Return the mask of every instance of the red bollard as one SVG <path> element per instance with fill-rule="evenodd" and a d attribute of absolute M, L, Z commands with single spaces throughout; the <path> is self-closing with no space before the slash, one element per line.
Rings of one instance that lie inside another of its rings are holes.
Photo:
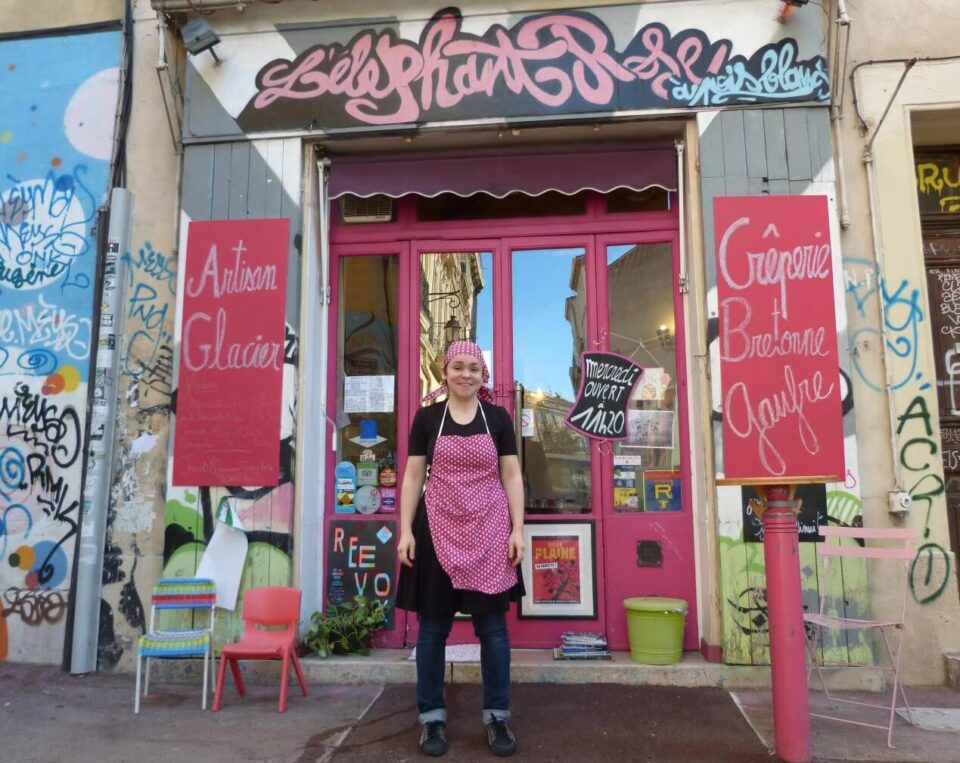
<path fill-rule="evenodd" d="M 763 518 L 767 597 L 770 643 L 771 675 L 776 754 L 787 763 L 806 763 L 811 760 L 811 732 L 799 557 L 799 540 L 791 488 L 782 484 L 765 488 L 766 506 Z"/>

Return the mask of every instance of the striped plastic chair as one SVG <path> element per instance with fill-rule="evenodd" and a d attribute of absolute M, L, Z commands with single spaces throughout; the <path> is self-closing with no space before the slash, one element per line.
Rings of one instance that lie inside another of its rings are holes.
<path fill-rule="evenodd" d="M 168 578 L 157 580 L 152 593 L 149 631 L 139 638 L 136 676 L 135 713 L 139 713 L 142 661 L 146 659 L 146 669 L 143 685 L 143 697 L 148 695 L 151 659 L 172 659 L 204 656 L 202 709 L 206 710 L 209 680 L 212 676 L 213 631 L 215 622 L 216 587 L 213 580 L 200 578 Z M 156 625 L 157 610 L 209 610 L 209 628 L 157 630 Z"/>

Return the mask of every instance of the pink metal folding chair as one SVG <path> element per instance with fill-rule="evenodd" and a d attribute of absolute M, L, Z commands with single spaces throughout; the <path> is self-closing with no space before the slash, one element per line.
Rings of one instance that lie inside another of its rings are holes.
<path fill-rule="evenodd" d="M 887 745 L 893 749 L 892 734 L 898 694 L 902 700 L 912 724 L 912 713 L 901 683 L 900 674 L 902 648 L 905 635 L 905 619 L 907 603 L 909 567 L 915 555 L 913 546 L 916 534 L 913 529 L 888 528 L 882 529 L 822 526 L 819 531 L 826 541 L 818 546 L 818 555 L 823 561 L 824 581 L 828 580 L 830 562 L 833 557 L 846 557 L 900 561 L 903 568 L 903 593 L 899 618 L 870 620 L 827 615 L 827 584 L 822 585 L 819 612 L 804 614 L 804 623 L 809 624 L 807 646 L 812 670 L 815 670 L 825 695 L 834 708 L 840 702 L 885 710 L 889 713 L 887 725 L 868 723 L 837 716 L 814 713 L 810 716 L 888 730 Z M 824 628 L 844 631 L 855 630 L 871 630 L 878 631 L 885 646 L 890 665 L 868 664 L 844 664 L 836 667 L 860 667 L 893 673 L 893 683 L 889 705 L 841 698 L 831 694 L 824 680 L 822 660 L 817 658 Z M 843 538 L 890 542 L 894 545 L 883 547 L 854 544 L 840 545 Z M 900 631 L 896 649 L 892 649 L 888 634 L 890 630 Z M 831 538 L 836 539 L 837 543 L 830 543 Z"/>

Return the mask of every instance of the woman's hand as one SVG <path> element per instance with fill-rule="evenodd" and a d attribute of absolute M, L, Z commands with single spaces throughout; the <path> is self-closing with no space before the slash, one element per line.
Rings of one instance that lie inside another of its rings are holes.
<path fill-rule="evenodd" d="M 401 563 L 408 567 L 412 567 L 415 557 L 415 540 L 412 532 L 402 532 L 398 544 L 397 550 Z"/>
<path fill-rule="evenodd" d="M 514 529 L 510 535 L 508 543 L 508 555 L 511 562 L 515 567 L 519 565 L 523 559 L 525 551 L 525 544 L 522 529 Z"/>

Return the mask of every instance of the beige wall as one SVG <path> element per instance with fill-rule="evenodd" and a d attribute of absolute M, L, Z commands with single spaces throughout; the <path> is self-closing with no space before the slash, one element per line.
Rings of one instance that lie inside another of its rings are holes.
<path fill-rule="evenodd" d="M 163 571 L 164 510 L 173 359 L 173 343 L 177 258 L 177 188 L 179 160 L 169 130 L 157 75 L 158 41 L 155 15 L 146 2 L 139 2 L 134 12 L 133 106 L 127 139 L 128 189 L 132 195 L 132 232 L 127 271 L 121 364 L 117 387 L 119 395 L 114 457 L 114 480 L 107 549 L 119 567 L 119 575 L 104 587 L 103 596 L 113 611 L 113 638 L 101 631 L 101 651 L 119 660 L 118 669 L 133 670 L 137 639 L 142 632 L 138 623 L 134 591 L 149 618 L 150 590 Z M 174 52 L 168 49 L 168 59 L 173 67 Z"/>
<path fill-rule="evenodd" d="M 124 0 L 0 0 L 0 31 L 4 34 L 91 24 L 123 18 Z"/>
<path fill-rule="evenodd" d="M 858 119 L 853 104 L 854 91 L 868 128 L 873 131 L 887 106 L 905 66 L 901 63 L 864 65 L 859 68 L 852 89 L 847 78 L 856 64 L 878 60 L 955 54 L 960 31 L 960 14 L 946 11 L 946 4 L 930 0 L 906 4 L 890 0 L 884 3 L 848 2 L 847 7 L 852 20 L 849 69 L 839 73 L 847 86 L 839 126 L 841 161 L 845 171 L 849 224 L 841 237 L 846 276 L 852 350 L 863 372 L 855 376 L 856 415 L 865 524 L 880 526 L 910 526 L 918 532 L 918 557 L 913 570 L 905 670 L 909 683 L 938 683 L 944 679 L 942 653 L 960 648 L 960 614 L 955 572 L 956 559 L 950 554 L 945 498 L 941 493 L 928 500 L 916 496 L 936 491 L 942 477 L 937 429 L 937 397 L 930 384 L 935 382 L 926 287 L 912 158 L 911 113 L 960 104 L 960 62 L 918 63 L 907 76 L 873 144 L 878 255 L 871 229 L 870 191 L 864 155 L 868 137 Z M 895 579 L 876 571 L 871 577 L 872 602 L 877 613 L 896 607 L 899 590 Z M 902 518 L 888 512 L 888 492 L 902 487 L 915 496 L 912 511 Z M 912 438 L 926 438 L 923 405 L 928 409 L 936 453 L 931 456 L 926 442 L 904 448 Z M 906 352 L 902 358 L 883 351 L 881 312 L 885 307 L 889 340 Z M 908 321 L 909 303 L 882 297 L 896 294 L 908 300 L 915 290 L 922 315 Z M 880 274 L 884 286 L 871 297 L 869 280 Z M 886 388 L 888 374 L 894 388 L 891 395 Z M 960 144 L 960 130 L 955 130 L 953 141 Z"/>

